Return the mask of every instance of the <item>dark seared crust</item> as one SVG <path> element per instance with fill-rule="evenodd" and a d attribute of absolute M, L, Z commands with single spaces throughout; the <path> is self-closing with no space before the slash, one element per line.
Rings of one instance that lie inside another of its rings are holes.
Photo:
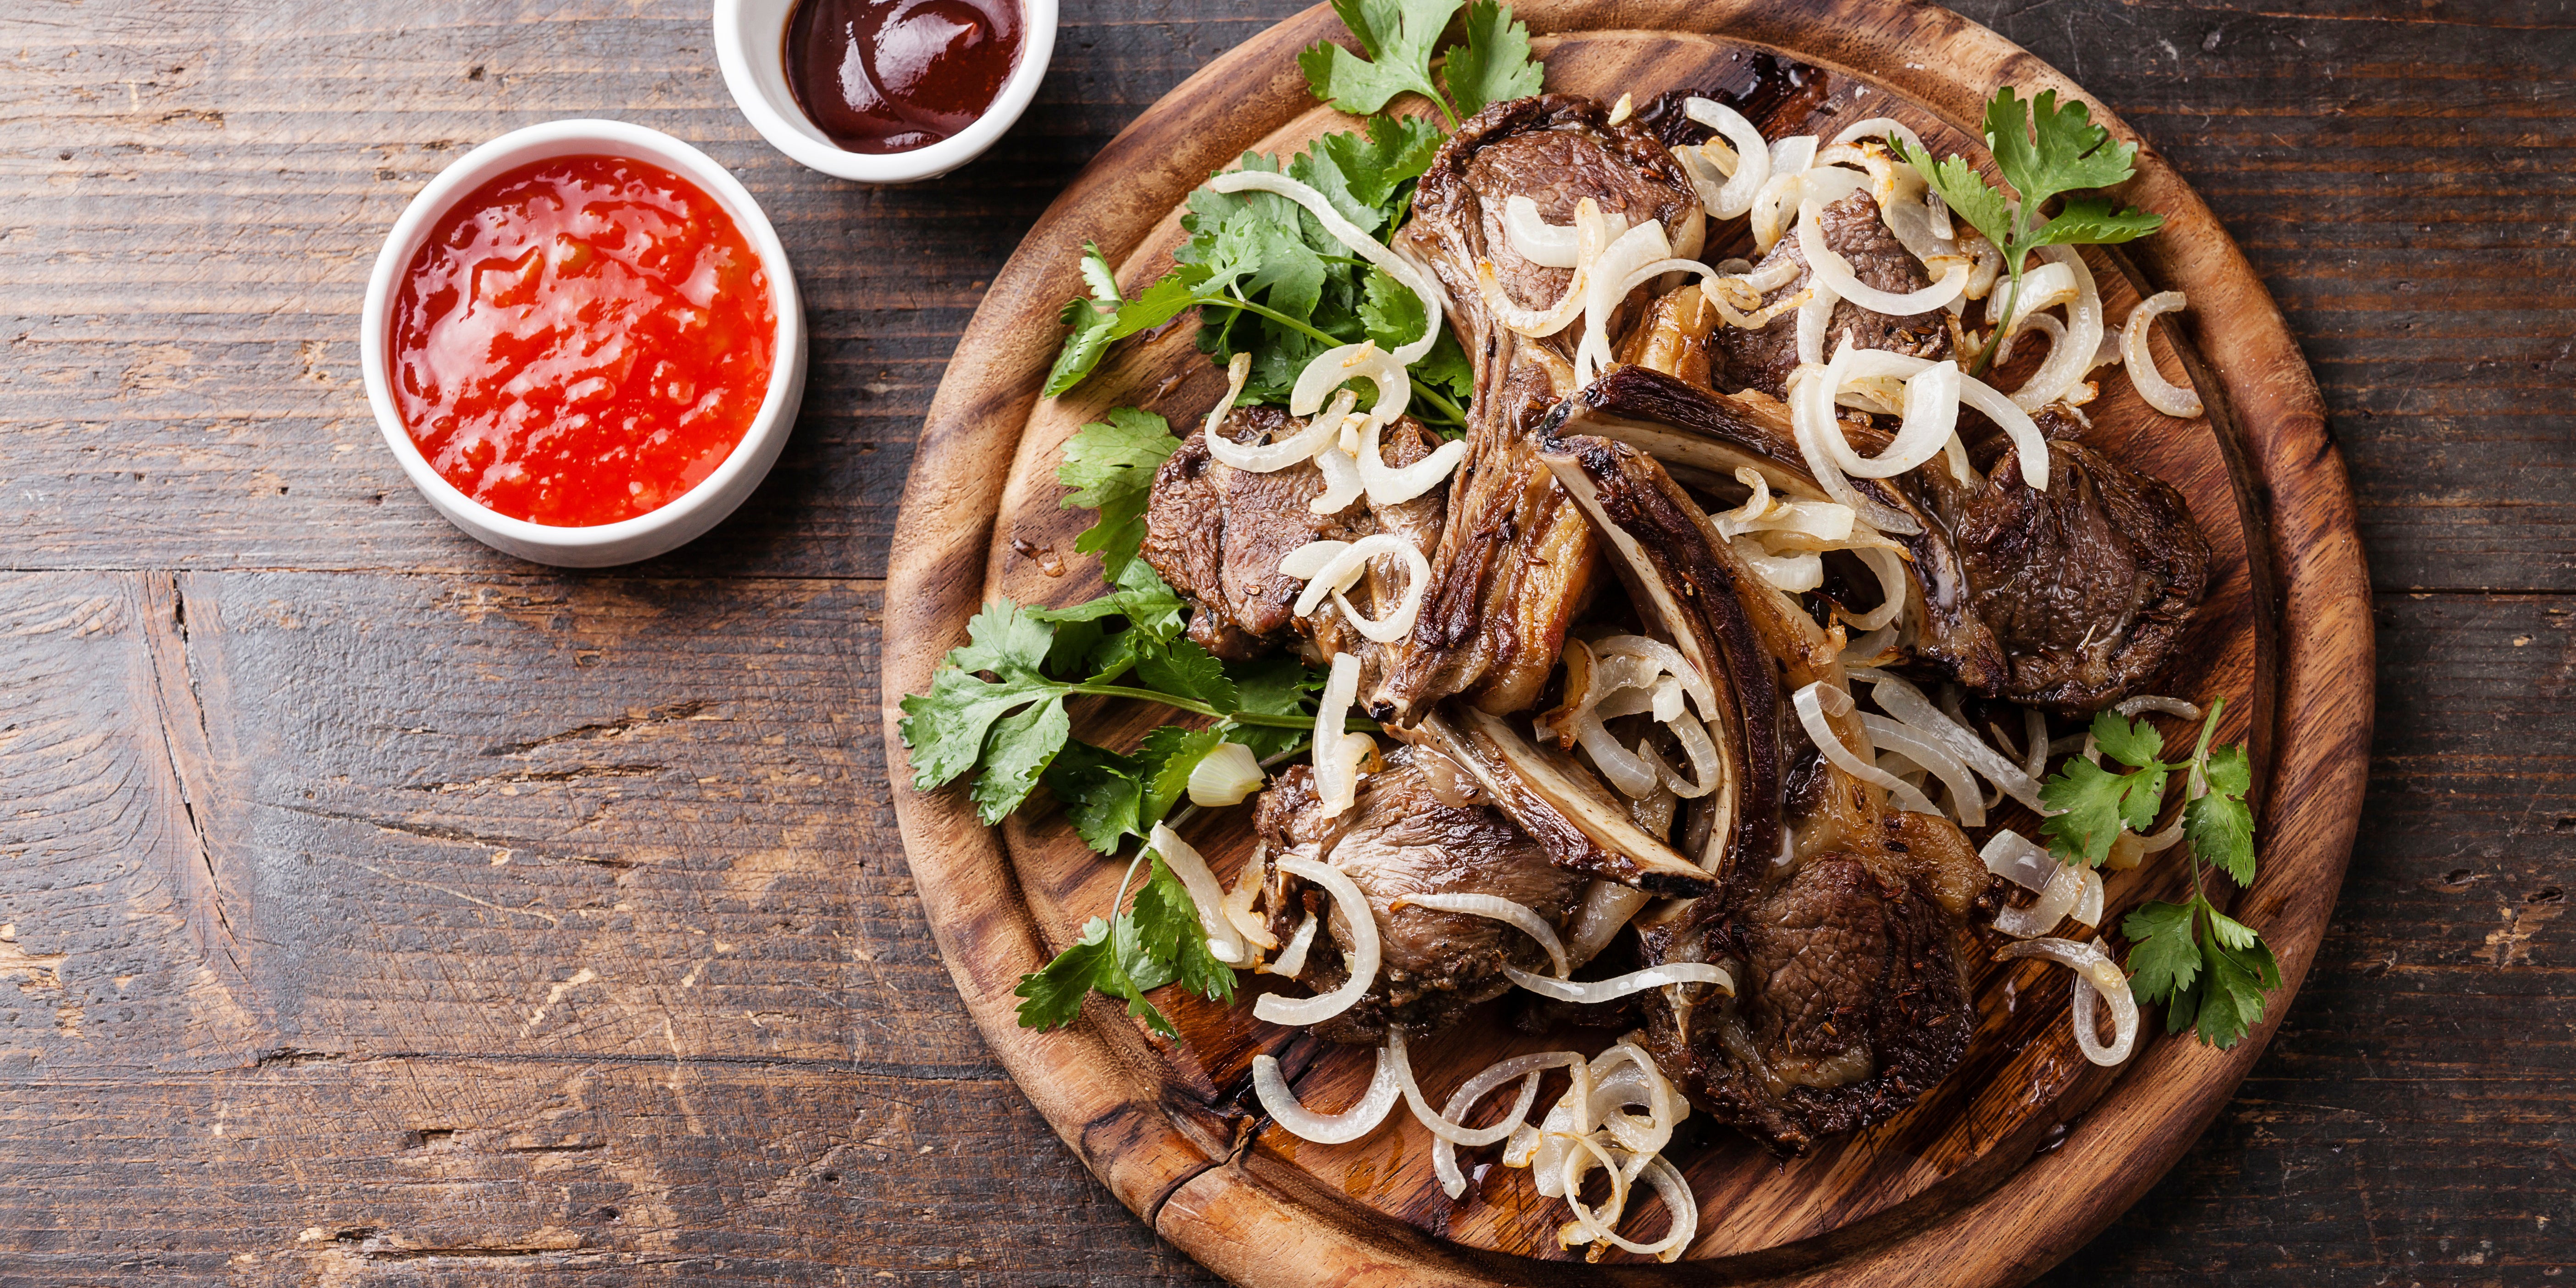
<path fill-rule="evenodd" d="M 1714 730 L 1737 769 L 1736 821 L 1727 859 L 1776 853 L 1781 835 L 1780 675 L 1778 661 L 1761 647 L 1741 604 L 1732 554 L 1713 550 L 1693 512 L 1696 508 L 1660 464 L 1636 448 L 1595 437 L 1556 439 L 1542 456 L 1605 532 L 1619 557 L 1612 559 L 1641 614 L 1656 624 L 1716 683 L 1727 686 L 1720 698 L 1733 720 Z M 1718 865 L 1721 880 L 1732 864 Z"/>
<path fill-rule="evenodd" d="M 1920 263 L 1887 228 L 1868 192 L 1856 192 L 1820 210 L 1818 221 L 1827 245 L 1845 257 L 1863 284 L 1894 293 L 1910 293 L 1932 284 Z M 1721 326 L 1712 337 L 1712 386 L 1729 392 L 1751 389 L 1782 397 L 1789 374 L 1798 366 L 1795 312 L 1791 310 L 1757 331 Z M 1848 331 L 1855 347 L 1929 358 L 1947 358 L 1953 350 L 1943 311 L 1901 318 L 1884 315 L 1845 300 L 1837 304 L 1825 328 L 1829 350 Z M 1755 271 L 1786 261 L 1798 265 L 1797 276 L 1765 297 L 1766 305 L 1804 290 L 1812 276 L 1795 230 L 1784 233 Z"/>
<path fill-rule="evenodd" d="M 1951 940 L 1953 921 L 1915 884 L 1850 856 L 1829 853 L 1815 857 L 1739 909 L 1703 911 L 1660 933 L 1658 960 L 1680 956 L 1729 962 L 1739 985 L 1736 998 L 1704 997 L 1686 1011 L 1647 1006 L 1648 1050 L 1699 1107 L 1763 1140 L 1784 1156 L 1803 1153 L 1819 1140 L 1881 1122 L 1906 1108 L 1957 1065 L 1973 1033 L 1975 1016 Z M 1677 955 L 1677 941 L 1695 941 Z"/>
<path fill-rule="evenodd" d="M 1382 965 L 1376 982 L 1354 1007 L 1314 1028 L 1318 1034 L 1336 1042 L 1376 1046 L 1393 1026 L 1418 1039 L 1453 1024 L 1467 1008 L 1508 988 L 1502 965 L 1544 972 L 1546 955 L 1528 935 L 1492 919 L 1396 903 L 1407 895 L 1468 892 L 1495 895 L 1531 909 L 1561 928 L 1581 891 L 1581 878 L 1548 862 L 1540 847 L 1483 804 L 1444 801 L 1417 758 L 1429 754 L 1405 748 L 1394 755 L 1387 771 L 1364 778 L 1356 805 L 1332 820 L 1322 818 L 1310 766 L 1294 766 L 1275 777 L 1257 806 L 1256 831 L 1271 855 L 1300 852 L 1342 869 L 1367 896 L 1380 930 Z M 1343 951 L 1349 931 L 1336 915 L 1317 939 L 1299 981 L 1320 993 L 1347 980 Z M 1295 878 L 1281 878 L 1276 887 L 1287 892 L 1283 932 L 1292 931 L 1309 903 Z"/>
<path fill-rule="evenodd" d="M 1554 436 L 1590 434 L 1635 446 L 1663 460 L 1693 464 L 1727 478 L 1740 465 L 1760 470 L 1775 490 L 1814 499 L 1824 495 L 1808 470 L 1782 409 L 1761 400 L 1720 395 L 1648 368 L 1624 365 L 1561 404 L 1546 428 Z M 1915 628 L 1911 646 L 1915 658 L 1980 693 L 1994 693 L 2007 673 L 2003 654 L 1993 635 L 1973 611 L 1966 567 L 1949 528 L 1912 496 L 1871 478 L 1848 479 L 1863 496 L 1915 517 L 1923 531 L 1900 539 L 1908 548 L 1909 593 L 1918 601 L 1907 610 Z M 1888 435 L 1853 425 L 1849 432 L 1855 447 L 1870 455 L 1884 449 Z"/>

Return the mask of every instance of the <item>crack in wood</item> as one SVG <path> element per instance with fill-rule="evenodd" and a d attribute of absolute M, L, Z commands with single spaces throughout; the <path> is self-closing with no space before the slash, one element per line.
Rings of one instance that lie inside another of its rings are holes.
<path fill-rule="evenodd" d="M 621 737 L 639 730 L 661 724 L 700 718 L 715 705 L 705 700 L 689 700 L 654 708 L 646 713 L 617 720 L 590 723 L 522 742 L 498 744 L 485 749 L 482 754 L 490 756 L 518 756 L 542 747 L 568 742 Z"/>

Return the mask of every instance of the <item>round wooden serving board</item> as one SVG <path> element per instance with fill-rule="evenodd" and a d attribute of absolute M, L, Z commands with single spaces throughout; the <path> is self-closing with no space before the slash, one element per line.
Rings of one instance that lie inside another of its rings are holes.
<path fill-rule="evenodd" d="M 1252 1057 L 1277 1054 L 1306 1102 L 1330 1110 L 1357 1095 L 1372 1057 L 1250 1020 L 1251 975 L 1234 1008 L 1158 997 L 1185 1037 L 1164 1043 L 1097 997 L 1074 1027 L 1046 1035 L 1017 1027 L 1013 987 L 1108 909 L 1121 867 L 1090 853 L 1048 807 L 985 829 L 957 790 L 916 794 L 900 769 L 891 787 L 919 895 L 966 1004 L 999 1058 L 1064 1139 L 1123 1201 L 1208 1267 L 1244 1284 L 1663 1282 L 2008 1285 L 2064 1257 L 2141 1194 L 2201 1131 L 2257 1056 L 2316 951 L 2347 859 L 2363 784 L 2373 694 L 2371 622 L 2350 497 L 2313 382 L 2272 300 L 2207 208 L 2150 148 L 2123 197 L 2168 216 L 2167 230 L 2114 256 L 2089 250 L 2110 318 L 2123 318 L 2143 288 L 2186 290 L 2191 310 L 2158 330 L 2167 372 L 2188 371 L 2212 410 L 2207 420 L 2173 421 L 2143 406 L 2121 374 L 2106 372 L 2089 442 L 2182 488 L 2218 555 L 2216 584 L 2169 691 L 2230 700 L 2221 738 L 2247 741 L 2256 759 L 2262 876 L 2234 910 L 2276 947 L 2287 981 L 2253 1035 L 2223 1054 L 2147 1022 L 2137 1055 L 2116 1071 L 2093 1067 L 2075 1050 L 2067 1020 L 2068 972 L 2039 962 L 1972 967 L 1981 1023 L 1965 1064 L 1903 1116 L 1785 1164 L 1709 1124 L 1670 1152 L 1702 1204 L 1698 1238 L 1680 1265 L 1616 1255 L 1590 1266 L 1554 1245 L 1564 1208 L 1474 1150 L 1469 1192 L 1452 1203 L 1432 1179 L 1428 1135 L 1406 1115 L 1345 1147 L 1305 1145 L 1268 1123 L 1247 1091 Z M 1017 549 L 1065 552 L 1090 515 L 1063 510 L 1054 470 L 1063 439 L 1113 405 L 1142 404 L 1184 426 L 1215 402 L 1223 382 L 1181 325 L 1124 346 L 1070 398 L 1039 400 L 1083 240 L 1097 240 L 1130 293 L 1168 267 L 1185 194 L 1248 149 L 1285 154 L 1350 121 L 1314 104 L 1294 63 L 1299 48 L 1348 35 L 1321 6 L 1233 50 L 1145 112 L 1060 197 L 1003 270 L 963 338 L 926 423 L 893 544 L 884 633 L 885 736 L 984 599 L 1064 604 L 1099 593 L 1089 561 L 1056 578 Z M 1525 1 L 1553 89 L 1643 100 L 1670 88 L 1744 91 L 1773 54 L 1815 69 L 1750 105 L 1767 136 L 1819 132 L 1881 114 L 1912 124 L 1937 154 L 1983 155 L 1972 127 L 1993 88 L 2082 90 L 1990 31 L 1929 5 L 1781 0 Z M 1497 1005 L 1416 1053 L 1416 1070 L 1435 1104 L 1473 1070 L 1514 1051 L 1603 1044 L 1606 1034 L 1521 1034 Z M 2174 896 L 2187 877 L 2171 856 L 2112 879 L 2108 927 L 2141 899 Z M 1123 748 L 1168 713 L 1126 705 L 1075 710 L 1081 737 Z M 1191 836 L 1227 880 L 1250 850 L 1246 808 L 1201 822 Z M 1641 1203 L 1630 1228 L 1651 1237 L 1665 1219 Z M 2095 118 L 2131 141 L 2136 135 L 2096 102 Z"/>

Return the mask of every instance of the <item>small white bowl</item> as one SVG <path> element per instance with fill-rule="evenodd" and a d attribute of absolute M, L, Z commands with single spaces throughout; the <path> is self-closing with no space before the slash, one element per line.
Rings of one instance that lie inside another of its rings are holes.
<path fill-rule="evenodd" d="M 372 273 L 361 322 L 361 366 L 370 403 L 384 439 L 418 490 L 453 524 L 492 547 L 533 562 L 564 567 L 606 567 L 658 556 L 703 534 L 740 506 L 773 467 L 795 421 L 806 376 L 805 323 L 786 251 L 758 204 L 730 173 L 691 145 L 649 128 L 614 121 L 577 119 L 550 122 L 514 131 L 476 147 L 441 172 L 417 195 L 390 232 Z M 439 474 L 414 443 L 391 396 L 388 336 L 392 306 L 412 259 L 429 231 L 456 201 L 508 169 L 570 154 L 623 156 L 661 166 L 695 183 L 725 209 L 759 258 L 768 279 L 776 325 L 771 378 L 759 408 L 737 445 L 712 474 L 671 502 L 643 515 L 609 524 L 575 527 L 543 525 L 502 515 L 473 500 Z"/>
<path fill-rule="evenodd" d="M 1058 0 L 1018 0 L 1023 22 L 1020 58 L 987 111 L 958 134 L 924 147 L 899 153 L 867 154 L 844 150 L 817 129 L 797 105 L 787 81 L 784 50 L 785 32 L 797 0 L 714 0 L 714 41 L 723 78 L 742 112 L 769 143 L 802 165 L 835 177 L 880 185 L 930 179 L 958 168 L 987 150 L 1022 114 L 1034 96 L 1050 61 L 1058 18 Z"/>

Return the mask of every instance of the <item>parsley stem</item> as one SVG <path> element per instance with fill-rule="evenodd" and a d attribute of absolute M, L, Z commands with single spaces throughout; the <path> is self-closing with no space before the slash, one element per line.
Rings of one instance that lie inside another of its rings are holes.
<path fill-rule="evenodd" d="M 1229 720 L 1241 724 L 1288 729 L 1310 729 L 1314 722 L 1311 716 L 1276 715 L 1248 712 L 1224 712 L 1204 702 L 1154 690 L 1120 685 L 1078 683 L 1065 686 L 1068 692 L 1097 696 L 1126 698 L 1151 702 L 1211 718 Z"/>

